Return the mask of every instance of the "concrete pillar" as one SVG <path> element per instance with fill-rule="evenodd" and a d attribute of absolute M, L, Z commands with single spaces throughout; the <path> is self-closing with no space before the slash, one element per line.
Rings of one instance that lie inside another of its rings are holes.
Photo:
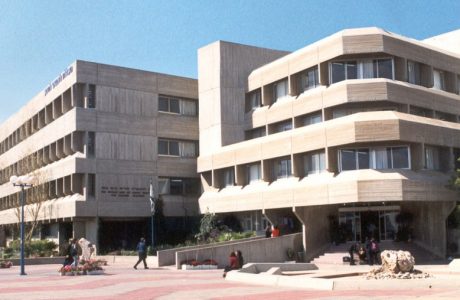
<path fill-rule="evenodd" d="M 86 224 L 85 220 L 82 220 L 74 219 L 73 224 L 73 237 L 79 239 L 83 237 L 86 237 Z"/>
<path fill-rule="evenodd" d="M 5 247 L 6 245 L 6 237 L 5 226 L 0 226 L 0 245 L 1 247 Z"/>
<path fill-rule="evenodd" d="M 410 212 L 413 214 L 412 232 L 413 242 L 430 252 L 440 257 L 445 258 L 446 254 L 447 230 L 446 220 L 450 213 L 451 213 L 457 204 L 453 201 L 431 201 L 421 202 L 410 202 L 402 206 L 402 210 Z"/>
<path fill-rule="evenodd" d="M 86 234 L 84 237 L 92 243 L 96 245 L 96 252 L 99 246 L 98 241 L 98 223 L 97 218 L 93 218 L 85 221 L 85 230 Z M 94 254 L 97 255 L 97 253 Z"/>
<path fill-rule="evenodd" d="M 303 244 L 305 252 L 305 258 L 307 262 L 318 255 L 328 247 L 331 243 L 330 232 L 330 225 L 328 216 L 335 214 L 338 208 L 336 206 L 328 205 L 322 205 L 318 206 L 294 207 L 294 213 L 303 225 Z"/>

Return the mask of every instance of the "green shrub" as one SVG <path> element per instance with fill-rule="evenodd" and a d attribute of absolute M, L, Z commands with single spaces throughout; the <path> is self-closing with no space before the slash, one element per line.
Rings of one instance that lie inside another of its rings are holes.
<path fill-rule="evenodd" d="M 33 256 L 45 257 L 53 255 L 54 252 L 57 247 L 57 245 L 55 242 L 47 240 L 33 240 L 33 241 L 25 243 L 24 248 L 24 252 L 26 257 Z M 20 240 L 15 240 L 10 243 L 10 247 L 5 249 L 12 249 L 7 251 L 19 253 L 20 251 Z"/>

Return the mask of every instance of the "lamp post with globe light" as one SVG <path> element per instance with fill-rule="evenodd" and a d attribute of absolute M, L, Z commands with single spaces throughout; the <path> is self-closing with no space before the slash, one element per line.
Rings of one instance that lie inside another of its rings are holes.
<path fill-rule="evenodd" d="M 20 275 L 26 275 L 24 265 L 24 216 L 25 194 L 25 188 L 29 188 L 33 186 L 35 182 L 35 177 L 33 176 L 24 175 L 19 177 L 17 176 L 11 176 L 10 181 L 13 185 L 21 188 L 21 214 L 20 237 L 21 241 L 20 250 Z"/>

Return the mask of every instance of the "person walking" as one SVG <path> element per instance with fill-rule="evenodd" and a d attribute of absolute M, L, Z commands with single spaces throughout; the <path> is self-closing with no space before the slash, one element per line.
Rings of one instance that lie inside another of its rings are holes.
<path fill-rule="evenodd" d="M 148 269 L 148 267 L 146 261 L 147 254 L 146 247 L 145 238 L 141 238 L 138 244 L 137 245 L 137 250 L 139 259 L 138 260 L 134 266 L 133 268 L 137 270 L 137 265 L 142 261 L 144 265 L 144 269 Z"/>
<path fill-rule="evenodd" d="M 75 267 L 76 269 L 78 266 L 78 251 L 77 240 L 78 239 L 74 238 L 70 240 L 70 244 L 68 250 L 68 256 L 72 258 L 73 262 L 72 260 L 71 266 Z"/>

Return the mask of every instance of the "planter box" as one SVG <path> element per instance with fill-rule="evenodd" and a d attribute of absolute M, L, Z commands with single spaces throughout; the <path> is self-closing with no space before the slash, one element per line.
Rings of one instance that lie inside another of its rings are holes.
<path fill-rule="evenodd" d="M 206 270 L 217 269 L 218 266 L 216 265 L 199 265 L 195 266 L 191 265 L 182 264 L 181 269 L 184 270 Z"/>

